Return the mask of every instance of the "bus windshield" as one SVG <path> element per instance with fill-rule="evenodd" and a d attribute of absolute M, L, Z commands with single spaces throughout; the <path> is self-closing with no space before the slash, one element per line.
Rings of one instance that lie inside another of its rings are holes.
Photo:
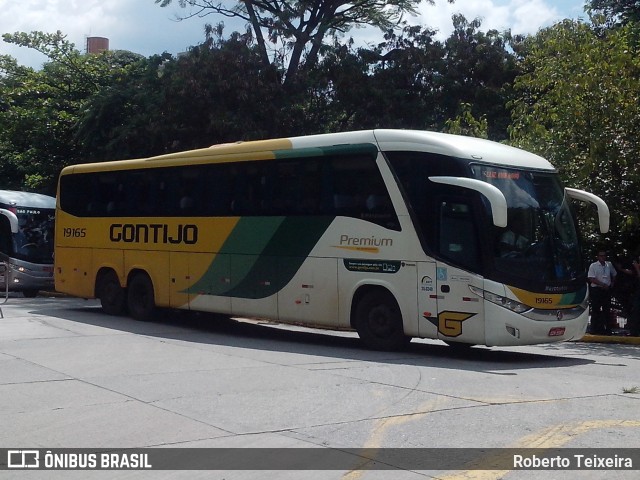
<path fill-rule="evenodd" d="M 507 274 L 516 272 L 520 278 L 546 283 L 574 281 L 583 275 L 581 256 L 579 252 L 576 226 L 557 174 L 553 173 L 534 172 L 480 165 L 473 165 L 472 170 L 475 177 L 497 187 L 504 195 L 507 201 L 508 213 L 508 225 L 504 228 L 492 227 L 493 265 L 496 271 Z"/>
<path fill-rule="evenodd" d="M 13 234 L 12 243 L 12 257 L 33 263 L 44 264 L 52 263 L 54 246 L 53 238 L 54 226 L 54 218 L 55 210 L 51 209 L 17 207 L 15 212 L 18 219 L 19 229 L 17 233 Z"/>

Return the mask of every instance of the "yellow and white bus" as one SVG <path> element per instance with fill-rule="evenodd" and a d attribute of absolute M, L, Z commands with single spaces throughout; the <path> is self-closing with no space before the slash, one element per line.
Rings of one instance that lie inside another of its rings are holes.
<path fill-rule="evenodd" d="M 571 198 L 596 204 L 601 232 L 608 230 L 609 212 L 605 202 L 590 193 L 562 187 L 555 169 L 546 159 L 518 149 L 485 140 L 423 131 L 375 130 L 226 144 L 149 158 L 69 166 L 60 173 L 56 221 L 55 283 L 58 291 L 86 298 L 99 298 L 106 314 L 129 314 L 139 320 L 152 319 L 156 306 L 270 319 L 338 329 L 354 328 L 367 346 L 378 349 L 397 349 L 414 337 L 440 339 L 455 345 L 521 345 L 576 339 L 585 333 L 588 315 L 586 280 L 576 226 L 570 207 Z"/>

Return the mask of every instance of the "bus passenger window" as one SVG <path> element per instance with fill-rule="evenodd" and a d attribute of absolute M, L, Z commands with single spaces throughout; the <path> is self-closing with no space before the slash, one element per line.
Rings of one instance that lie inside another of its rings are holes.
<path fill-rule="evenodd" d="M 335 215 L 349 216 L 371 222 L 390 229 L 399 230 L 399 222 L 386 187 L 376 163 L 375 158 L 366 156 L 336 158 L 332 163 L 333 185 L 333 207 Z"/>
<path fill-rule="evenodd" d="M 207 187 L 203 190 L 204 214 L 214 216 L 227 216 L 231 214 L 232 197 L 233 189 L 232 170 L 230 166 L 226 164 L 218 165 L 206 165 L 203 174 L 204 183 Z"/>

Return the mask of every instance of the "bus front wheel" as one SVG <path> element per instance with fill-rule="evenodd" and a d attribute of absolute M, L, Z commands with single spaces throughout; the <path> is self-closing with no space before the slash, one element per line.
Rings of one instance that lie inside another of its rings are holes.
<path fill-rule="evenodd" d="M 387 291 L 376 290 L 368 292 L 358 301 L 355 311 L 355 327 L 361 339 L 367 347 L 377 350 L 397 350 L 405 346 L 410 342 L 411 338 L 404 335 L 401 311 L 393 295 Z"/>
<path fill-rule="evenodd" d="M 127 302 L 130 314 L 134 319 L 142 321 L 150 321 L 155 310 L 155 301 L 153 285 L 148 275 L 142 273 L 138 273 L 130 281 L 128 288 Z"/>
<path fill-rule="evenodd" d="M 112 270 L 100 276 L 98 283 L 97 290 L 97 296 L 100 300 L 103 311 L 109 315 L 120 315 L 124 313 L 125 309 L 125 291 L 120 285 L 117 275 Z"/>

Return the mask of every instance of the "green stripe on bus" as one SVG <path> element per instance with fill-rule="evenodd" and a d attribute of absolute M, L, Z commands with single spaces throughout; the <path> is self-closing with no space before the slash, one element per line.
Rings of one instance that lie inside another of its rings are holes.
<path fill-rule="evenodd" d="M 324 156 L 341 155 L 353 155 L 362 154 L 376 157 L 378 151 L 376 145 L 367 143 L 362 144 L 342 145 L 321 147 L 305 148 L 299 148 L 288 150 L 274 150 L 273 153 L 276 159 L 281 159 Z"/>
<path fill-rule="evenodd" d="M 228 296 L 239 298 L 264 298 L 276 293 L 289 283 L 320 238 L 327 229 L 335 217 L 246 217 L 241 219 L 224 244 L 207 271 L 196 283 L 187 289 L 184 293 Z M 222 282 L 220 278 L 230 278 L 230 282 Z"/>
<path fill-rule="evenodd" d="M 587 292 L 587 288 L 586 286 L 576 292 L 565 294 L 561 297 L 560 305 L 579 305 L 585 300 Z"/>

